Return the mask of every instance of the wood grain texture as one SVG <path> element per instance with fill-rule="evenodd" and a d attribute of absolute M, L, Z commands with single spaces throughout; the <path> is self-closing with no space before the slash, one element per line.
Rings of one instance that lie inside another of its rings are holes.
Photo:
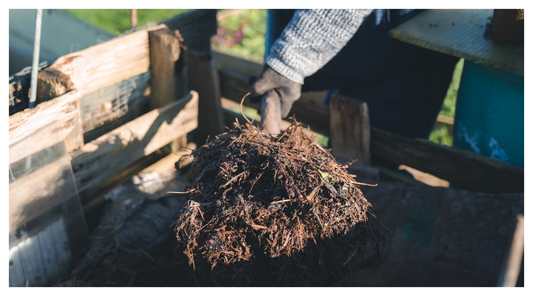
<path fill-rule="evenodd" d="M 332 94 L 330 104 L 330 137 L 332 153 L 335 157 L 347 160 L 356 160 L 366 165 L 370 165 L 370 128 L 368 112 L 368 107 L 365 102 L 355 99 L 348 98 L 338 94 Z"/>
<path fill-rule="evenodd" d="M 94 90 L 146 72 L 149 68 L 150 64 L 148 31 L 157 30 L 164 27 L 164 25 L 157 25 L 92 46 L 80 51 L 74 52 L 60 57 L 49 67 L 39 73 L 37 98 L 38 102 L 43 102 L 60 95 L 70 90 L 83 89 Z"/>
<path fill-rule="evenodd" d="M 77 186 L 80 192 L 93 188 L 103 183 L 112 176 L 132 164 L 139 159 L 148 155 L 179 137 L 191 131 L 197 127 L 198 109 L 198 94 L 192 90 L 190 95 L 164 107 L 153 110 L 138 118 L 92 141 L 70 155 Z"/>
<path fill-rule="evenodd" d="M 117 83 L 89 92 L 80 99 L 80 105 L 85 143 L 89 142 L 129 121 L 134 119 L 150 111 L 149 105 L 151 72 L 147 71 L 146 73 L 129 78 Z"/>
<path fill-rule="evenodd" d="M 71 175 L 69 158 L 65 156 L 22 177 L 14 181 L 9 184 L 9 221 L 10 231 L 14 230 L 25 223 L 34 219 L 52 208 L 68 199 L 76 196 L 76 189 Z"/>
<path fill-rule="evenodd" d="M 150 108 L 153 109 L 161 107 L 177 99 L 176 86 L 176 63 L 180 56 L 180 41 L 176 34 L 167 28 L 163 28 L 158 30 L 149 32 L 150 46 L 151 85 Z"/>
<path fill-rule="evenodd" d="M 235 73 L 244 77 L 255 76 L 259 76 L 263 68 L 263 59 L 257 60 L 252 60 L 213 50 L 212 54 L 217 60 L 219 68 L 230 72 Z"/>
<path fill-rule="evenodd" d="M 189 78 L 192 84 L 193 89 L 197 91 L 199 96 L 198 110 L 198 139 L 199 143 L 203 143 L 208 136 L 212 138 L 216 135 L 224 132 L 222 108 L 220 102 L 221 96 L 219 80 L 216 64 L 216 60 L 212 57 L 201 55 L 197 55 L 188 51 L 187 57 Z"/>
<path fill-rule="evenodd" d="M 79 101 L 87 91 L 73 91 L 49 101 L 38 105 L 34 109 L 29 109 L 16 113 L 9 117 L 9 146 L 15 143 L 30 135 L 39 129 L 55 120 L 59 122 L 67 147 L 67 151 L 71 152 L 82 147 L 84 142 L 83 135 Z M 35 145 L 28 146 L 25 153 L 19 155 L 19 159 L 23 158 L 47 147 L 35 142 Z M 17 161 L 10 159 L 10 162 Z"/>
<path fill-rule="evenodd" d="M 398 164 L 403 164 L 431 174 L 448 181 L 452 184 L 467 189 L 480 192 L 501 193 L 524 192 L 524 169 L 474 153 L 438 144 L 422 139 L 411 139 L 398 135 L 372 128 L 371 133 L 371 150 L 373 154 L 390 160 Z"/>

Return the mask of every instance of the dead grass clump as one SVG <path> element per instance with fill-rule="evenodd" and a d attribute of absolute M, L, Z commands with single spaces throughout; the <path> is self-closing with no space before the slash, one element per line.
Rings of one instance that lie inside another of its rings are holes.
<path fill-rule="evenodd" d="M 370 242 L 377 255 L 382 250 L 387 231 L 358 187 L 359 183 L 346 170 L 347 166 L 339 165 L 330 153 L 319 145 L 299 123 L 294 120 L 292 125 L 279 135 L 274 137 L 253 126 L 235 124 L 233 129 L 204 144 L 193 152 L 194 160 L 191 167 L 192 185 L 188 192 L 188 199 L 181 212 L 175 228 L 178 240 L 193 267 L 197 259 L 206 260 L 214 270 L 230 276 L 236 285 L 327 285 L 339 279 L 343 269 L 350 268 L 354 256 L 361 253 L 366 245 Z"/>

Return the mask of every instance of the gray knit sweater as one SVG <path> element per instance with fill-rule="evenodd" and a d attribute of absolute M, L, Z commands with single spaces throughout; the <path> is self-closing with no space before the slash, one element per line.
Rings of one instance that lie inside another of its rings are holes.
<path fill-rule="evenodd" d="M 311 10 L 297 10 L 289 23 L 281 35 L 272 46 L 271 50 L 265 61 L 272 69 L 291 80 L 298 83 L 303 84 L 304 78 L 313 74 L 321 68 L 328 62 L 343 48 L 356 32 L 366 16 L 370 14 L 372 10 L 347 9 L 345 10 Z"/>

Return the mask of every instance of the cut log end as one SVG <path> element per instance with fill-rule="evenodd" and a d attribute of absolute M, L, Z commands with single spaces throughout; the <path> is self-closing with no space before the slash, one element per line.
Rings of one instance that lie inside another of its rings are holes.
<path fill-rule="evenodd" d="M 45 69 L 38 74 L 37 99 L 37 103 L 44 102 L 59 96 L 73 89 L 73 84 L 69 76 L 55 69 Z"/>

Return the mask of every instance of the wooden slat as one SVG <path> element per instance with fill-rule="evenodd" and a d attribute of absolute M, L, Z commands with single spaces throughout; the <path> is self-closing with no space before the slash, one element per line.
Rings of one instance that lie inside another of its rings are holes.
<path fill-rule="evenodd" d="M 116 38 L 58 58 L 52 65 L 39 73 L 37 101 L 42 102 L 63 94 L 68 91 L 78 89 L 94 90 L 146 72 L 150 64 L 148 31 L 157 30 L 164 27 L 164 25 L 158 25 Z"/>
<path fill-rule="evenodd" d="M 331 95 L 330 110 L 331 114 L 330 119 L 330 137 L 332 153 L 335 157 L 350 161 L 355 160 L 365 165 L 370 165 L 370 128 L 368 112 L 368 108 L 366 102 L 354 99 L 348 98 L 338 94 Z"/>
<path fill-rule="evenodd" d="M 92 91 L 88 93 L 80 99 L 80 105 L 85 143 L 89 142 L 122 125 L 142 115 L 151 110 L 149 105 L 150 91 L 151 71 L 146 72 L 111 85 Z"/>
<path fill-rule="evenodd" d="M 179 137 L 191 131 L 197 127 L 198 107 L 198 94 L 192 90 L 190 95 L 178 101 L 161 108 L 153 110 L 138 118 L 110 132 L 87 144 L 83 148 L 71 153 L 72 165 L 78 189 L 81 192 L 98 186 L 114 175 L 144 156 L 148 155 Z"/>
<path fill-rule="evenodd" d="M 377 155 L 400 164 L 404 164 L 448 181 L 452 184 L 471 190 L 496 193 L 523 192 L 524 185 L 524 173 L 523 169 L 480 155 L 418 139 L 409 139 L 371 128 L 371 155 Z M 302 98 L 294 103 L 291 113 L 299 120 L 305 124 L 309 125 L 312 130 L 326 136 L 330 137 L 330 111 L 328 107 Z M 223 69 L 219 69 L 221 84 L 222 96 L 238 103 L 249 90 L 249 85 L 245 76 Z M 259 109 L 259 104 L 252 104 L 245 100 L 244 105 Z M 451 128 L 451 121 L 443 119 Z M 231 113 L 225 110 L 226 115 Z M 237 117 L 241 114 L 233 114 Z"/>
<path fill-rule="evenodd" d="M 170 31 L 167 27 L 158 30 L 149 32 L 150 46 L 150 58 L 152 79 L 151 80 L 151 85 L 150 108 L 153 109 L 161 107 L 177 99 L 176 88 L 176 63 L 180 56 L 179 40 L 175 33 Z"/>
<path fill-rule="evenodd" d="M 14 181 L 9 184 L 9 219 L 10 231 L 14 230 L 27 222 L 32 220 L 59 204 L 76 195 L 76 191 L 72 177 L 68 175 L 70 172 L 70 165 L 68 157 L 65 156 L 22 177 Z"/>
<path fill-rule="evenodd" d="M 87 92 L 83 91 L 73 91 L 47 102 L 37 105 L 34 109 L 29 109 L 16 113 L 9 117 L 9 145 L 16 143 L 46 125 L 55 120 L 59 121 L 66 143 L 68 152 L 71 152 L 83 146 L 83 136 L 79 100 Z M 35 142 L 35 145 L 24 147 L 26 151 L 18 154 L 18 159 L 10 159 L 10 163 L 39 151 L 47 147 Z"/>
<path fill-rule="evenodd" d="M 223 69 L 226 71 L 230 71 L 245 77 L 254 76 L 259 76 L 263 68 L 263 59 L 253 60 L 247 59 L 213 50 L 212 54 L 217 60 L 219 69 Z"/>
<path fill-rule="evenodd" d="M 398 135 L 372 128 L 371 133 L 371 150 L 373 154 L 390 160 L 398 164 L 403 164 L 431 174 L 448 181 L 452 184 L 470 190 L 482 192 L 501 193 L 524 192 L 524 170 L 518 167 L 471 152 L 433 143 L 427 140 L 419 139 L 411 139 Z"/>
<path fill-rule="evenodd" d="M 220 103 L 221 96 L 219 80 L 216 64 L 216 60 L 212 57 L 204 55 L 197 55 L 188 51 L 187 57 L 188 65 L 188 74 L 194 90 L 198 91 L 199 97 L 198 110 L 198 139 L 199 143 L 203 143 L 208 136 L 212 138 L 216 135 L 224 132 L 222 111 Z"/>

